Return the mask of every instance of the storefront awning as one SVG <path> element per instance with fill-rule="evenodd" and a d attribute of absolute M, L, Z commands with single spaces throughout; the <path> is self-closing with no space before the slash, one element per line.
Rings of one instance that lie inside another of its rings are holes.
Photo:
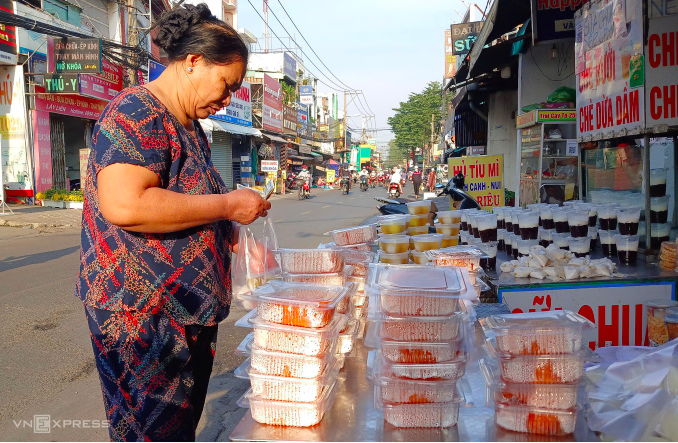
<path fill-rule="evenodd" d="M 476 60 L 469 72 L 469 77 L 473 77 L 490 72 L 496 68 L 501 68 L 508 64 L 514 55 L 514 43 L 518 41 L 522 40 L 526 37 L 521 35 L 521 37 L 510 39 L 489 47 L 484 48 Z"/>
<path fill-rule="evenodd" d="M 258 129 L 239 125 L 219 120 L 209 118 L 199 120 L 201 125 L 205 131 L 218 131 L 227 132 L 233 134 L 255 136 L 260 137 L 262 134 Z"/>
<path fill-rule="evenodd" d="M 300 160 L 314 160 L 314 158 L 312 157 L 297 155 L 288 155 L 287 158 L 295 159 Z"/>
<path fill-rule="evenodd" d="M 317 158 L 318 157 L 322 158 L 324 156 L 321 154 L 317 153 L 313 151 L 312 150 L 309 154 Z"/>
<path fill-rule="evenodd" d="M 278 136 L 274 135 L 266 134 L 265 132 L 264 136 L 272 141 L 273 141 L 286 144 L 290 143 L 295 145 L 299 145 L 296 142 L 290 141 Z"/>

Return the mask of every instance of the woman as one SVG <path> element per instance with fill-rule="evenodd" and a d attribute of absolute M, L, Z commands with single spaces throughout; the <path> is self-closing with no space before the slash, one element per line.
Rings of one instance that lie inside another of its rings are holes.
<path fill-rule="evenodd" d="M 415 196 L 415 200 L 419 200 L 419 193 L 422 182 L 422 172 L 420 171 L 418 166 L 414 166 L 414 169 L 412 173 L 412 177 L 411 178 L 414 190 Z"/>
<path fill-rule="evenodd" d="M 427 183 L 429 190 L 429 192 L 435 192 L 436 178 L 437 180 L 435 168 L 431 168 L 428 175 L 428 183 Z"/>
<path fill-rule="evenodd" d="M 107 106 L 95 128 L 85 184 L 80 275 L 76 291 L 85 305 L 112 440 L 193 440 L 204 404 L 216 346 L 217 324 L 229 314 L 231 285 L 230 254 L 237 251 L 238 228 L 234 222 L 248 224 L 266 215 L 271 204 L 251 190 L 228 191 L 212 163 L 206 137 L 197 120 L 208 117 L 230 103 L 231 93 L 238 90 L 245 74 L 248 56 L 247 47 L 232 28 L 212 15 L 205 4 L 182 6 L 160 18 L 155 42 L 167 52 L 170 63 L 158 79 L 145 86 L 133 86 L 122 91 Z"/>

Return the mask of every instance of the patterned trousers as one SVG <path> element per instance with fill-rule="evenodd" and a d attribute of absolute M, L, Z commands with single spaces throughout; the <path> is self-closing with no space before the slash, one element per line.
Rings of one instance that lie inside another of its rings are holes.
<path fill-rule="evenodd" d="M 108 311 L 85 306 L 96 363 L 102 388 L 111 441 L 195 441 L 195 433 L 204 405 L 216 347 L 217 326 L 181 325 L 168 316 Z"/>

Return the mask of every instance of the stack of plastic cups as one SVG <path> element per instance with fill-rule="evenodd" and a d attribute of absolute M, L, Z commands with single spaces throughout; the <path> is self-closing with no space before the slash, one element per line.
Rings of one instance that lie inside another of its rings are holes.
<path fill-rule="evenodd" d="M 380 246 L 380 250 L 378 256 L 378 260 L 385 263 L 398 264 L 404 264 L 409 263 L 409 251 L 410 247 L 409 242 L 410 237 L 408 233 L 410 219 L 411 215 L 392 215 L 388 216 L 380 217 L 379 222 L 381 232 L 378 242 Z M 402 251 L 403 247 L 394 247 L 396 240 L 382 242 L 381 239 L 390 237 L 393 236 L 398 236 L 404 243 L 403 236 L 407 238 L 407 249 Z M 402 252 L 387 252 L 397 250 Z M 391 246 L 384 246 L 388 243 Z"/>
<path fill-rule="evenodd" d="M 521 214 L 526 211 L 519 208 L 515 208 L 515 209 L 511 211 L 511 213 L 512 229 L 514 234 L 520 236 L 520 231 L 519 218 Z"/>
<path fill-rule="evenodd" d="M 442 247 L 444 248 L 458 245 L 461 226 L 462 212 L 458 210 L 452 210 L 448 211 L 440 211 L 436 214 L 440 223 L 435 225 L 437 233 L 444 235 L 442 242 Z"/>
<path fill-rule="evenodd" d="M 594 327 L 587 319 L 569 311 L 552 311 L 544 313 L 490 316 L 480 321 L 487 334 L 489 330 L 494 338 L 487 341 L 487 348 L 493 360 L 480 362 L 491 391 L 497 425 L 506 430 L 526 433 L 559 436 L 574 433 L 577 417 L 577 396 L 584 369 L 584 364 L 591 352 L 582 348 L 582 330 Z"/>
<path fill-rule="evenodd" d="M 383 411 L 384 420 L 393 426 L 403 428 L 447 428 L 457 425 L 459 408 L 464 401 L 456 383 L 465 372 L 469 345 L 465 341 L 472 336 L 466 332 L 472 321 L 472 308 L 467 302 L 476 297 L 467 269 L 452 267 L 425 267 L 411 268 L 374 264 L 370 271 L 367 289 L 370 299 L 369 317 L 371 321 L 366 340 L 368 346 L 375 348 L 368 356 L 368 378 L 375 388 L 375 405 Z M 446 281 L 444 287 L 432 289 L 431 281 Z"/>
<path fill-rule="evenodd" d="M 247 317 L 245 326 L 253 327 L 253 332 L 238 348 L 240 352 L 249 353 L 250 357 L 234 372 L 237 377 L 250 379 L 251 389 L 237 402 L 240 407 L 249 407 L 254 420 L 263 424 L 302 427 L 312 426 L 320 422 L 333 403 L 337 388 L 337 378 L 344 361 L 343 351 L 344 341 L 351 343 L 357 331 L 357 322 L 338 312 L 350 297 L 351 286 L 323 286 L 306 283 L 272 281 L 241 297 L 251 307 L 257 307 Z M 318 253 L 313 257 L 305 250 L 281 250 L 283 272 L 311 275 L 313 270 L 331 273 L 344 266 L 339 251 L 317 248 Z M 313 263 L 314 269 L 295 265 L 303 261 Z"/>
<path fill-rule="evenodd" d="M 552 209 L 552 214 L 554 223 L 554 227 L 556 231 L 556 233 L 560 234 L 569 233 L 568 212 L 567 208 Z"/>

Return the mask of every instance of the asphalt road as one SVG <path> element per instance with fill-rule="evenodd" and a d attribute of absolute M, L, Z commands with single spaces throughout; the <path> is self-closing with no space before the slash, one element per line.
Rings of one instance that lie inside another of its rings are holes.
<path fill-rule="evenodd" d="M 109 441 L 108 431 L 98 426 L 106 418 L 82 303 L 73 295 L 79 260 L 79 229 L 70 228 L 42 230 L 0 227 L 0 400 L 0 439 L 24 441 Z M 311 199 L 298 202 L 296 194 L 272 197 L 273 209 L 268 213 L 274 222 L 280 246 L 294 248 L 313 247 L 332 239 L 322 235 L 326 231 L 355 225 L 377 214 L 375 196 L 385 196 L 384 188 L 371 189 L 364 194 L 355 187 L 347 197 L 337 191 L 313 190 Z M 232 326 L 246 312 L 236 306 L 227 320 L 220 324 L 217 351 L 206 405 L 198 431 L 198 441 L 225 441 L 244 413 L 235 403 L 246 390 L 248 383 L 233 376 L 233 371 L 244 359 L 233 352 L 249 330 Z M 45 419 L 33 419 L 37 415 L 50 415 L 50 434 L 34 432 L 34 425 Z M 262 221 L 251 225 L 255 233 L 260 232 Z"/>

